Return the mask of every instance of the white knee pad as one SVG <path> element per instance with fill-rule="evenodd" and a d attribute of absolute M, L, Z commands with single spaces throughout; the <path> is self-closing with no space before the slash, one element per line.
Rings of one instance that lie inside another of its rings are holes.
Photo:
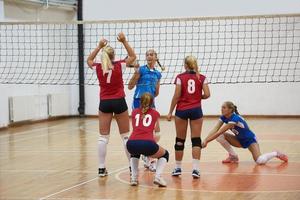
<path fill-rule="evenodd" d="M 227 140 L 225 138 L 225 137 L 222 133 L 221 135 L 219 135 L 216 139 L 217 142 L 222 143 Z"/>
<path fill-rule="evenodd" d="M 266 163 L 267 161 L 267 159 L 263 156 L 259 156 L 256 161 L 257 164 L 262 165 Z"/>
<path fill-rule="evenodd" d="M 98 140 L 99 143 L 100 141 L 105 143 L 108 144 L 110 135 L 104 135 L 100 134 Z"/>

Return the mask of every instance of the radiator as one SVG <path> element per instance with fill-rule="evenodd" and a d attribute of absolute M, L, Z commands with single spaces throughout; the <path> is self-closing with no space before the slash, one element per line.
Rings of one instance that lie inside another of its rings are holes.
<path fill-rule="evenodd" d="M 33 95 L 31 96 L 19 96 L 9 97 L 9 118 L 10 122 L 16 122 L 28 120 L 41 119 L 46 118 L 48 117 L 47 100 L 47 96 L 45 95 Z"/>
<path fill-rule="evenodd" d="M 59 116 L 63 116 L 70 115 L 70 107 L 69 98 L 68 94 L 61 93 L 59 94 L 50 94 L 47 96 L 48 102 L 48 114 L 50 117 Z"/>

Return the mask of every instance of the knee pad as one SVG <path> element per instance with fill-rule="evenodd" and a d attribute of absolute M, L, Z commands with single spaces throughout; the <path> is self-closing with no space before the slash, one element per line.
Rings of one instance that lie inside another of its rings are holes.
<path fill-rule="evenodd" d="M 256 163 L 260 165 L 264 165 L 267 161 L 267 159 L 266 159 L 262 156 L 260 156 L 256 159 Z"/>
<path fill-rule="evenodd" d="M 169 159 L 169 153 L 166 149 L 165 151 L 165 154 L 161 157 L 159 158 L 165 158 L 167 161 L 168 163 Z"/>
<path fill-rule="evenodd" d="M 224 134 L 220 134 L 222 135 L 219 135 L 216 139 L 217 142 L 222 143 L 226 140 Z"/>
<path fill-rule="evenodd" d="M 131 158 L 135 158 L 140 159 L 140 156 L 142 155 L 131 155 Z"/>
<path fill-rule="evenodd" d="M 109 140 L 110 135 L 109 137 L 109 135 L 104 135 L 100 134 L 98 140 L 99 143 L 100 141 L 105 143 L 108 144 Z"/>
<path fill-rule="evenodd" d="M 202 142 L 200 137 L 193 137 L 195 138 L 191 138 L 192 146 L 193 147 L 198 147 L 202 148 Z"/>
<path fill-rule="evenodd" d="M 185 139 L 183 139 L 176 137 L 175 143 L 174 147 L 176 151 L 183 151 L 184 149 L 184 147 Z"/>

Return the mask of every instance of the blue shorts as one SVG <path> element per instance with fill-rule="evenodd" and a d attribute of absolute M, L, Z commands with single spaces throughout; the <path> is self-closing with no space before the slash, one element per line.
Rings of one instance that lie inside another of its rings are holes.
<path fill-rule="evenodd" d="M 132 109 L 140 108 L 140 100 L 142 99 L 138 98 L 134 98 L 133 100 Z M 153 100 L 153 103 L 151 107 L 151 108 L 155 108 L 155 104 Z"/>
<path fill-rule="evenodd" d="M 191 120 L 196 120 L 203 117 L 203 115 L 202 108 L 200 107 L 196 107 L 198 108 L 194 108 L 185 110 L 176 110 L 175 115 L 176 116 L 182 119 L 186 120 L 190 119 Z"/>
<path fill-rule="evenodd" d="M 142 155 L 149 156 L 153 155 L 158 152 L 159 148 L 158 144 L 153 141 L 147 140 L 128 140 L 126 146 L 128 151 L 131 155 L 138 156 Z"/>
<path fill-rule="evenodd" d="M 256 137 L 243 138 L 239 138 L 237 137 L 238 140 L 243 148 L 248 148 L 251 144 L 256 143 L 257 143 Z"/>

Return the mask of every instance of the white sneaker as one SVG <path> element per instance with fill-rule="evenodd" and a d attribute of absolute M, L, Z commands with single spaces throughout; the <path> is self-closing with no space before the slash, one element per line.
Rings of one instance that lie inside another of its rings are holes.
<path fill-rule="evenodd" d="M 156 172 L 156 166 L 157 164 L 155 160 L 152 160 L 150 164 L 149 169 L 151 172 Z"/>
<path fill-rule="evenodd" d="M 154 180 L 154 184 L 158 185 L 160 187 L 166 187 L 167 185 L 166 181 L 161 177 L 157 177 L 155 176 Z"/>
<path fill-rule="evenodd" d="M 133 177 L 133 175 L 130 179 L 130 185 L 133 186 L 137 186 L 138 184 L 138 178 L 137 177 Z"/>

